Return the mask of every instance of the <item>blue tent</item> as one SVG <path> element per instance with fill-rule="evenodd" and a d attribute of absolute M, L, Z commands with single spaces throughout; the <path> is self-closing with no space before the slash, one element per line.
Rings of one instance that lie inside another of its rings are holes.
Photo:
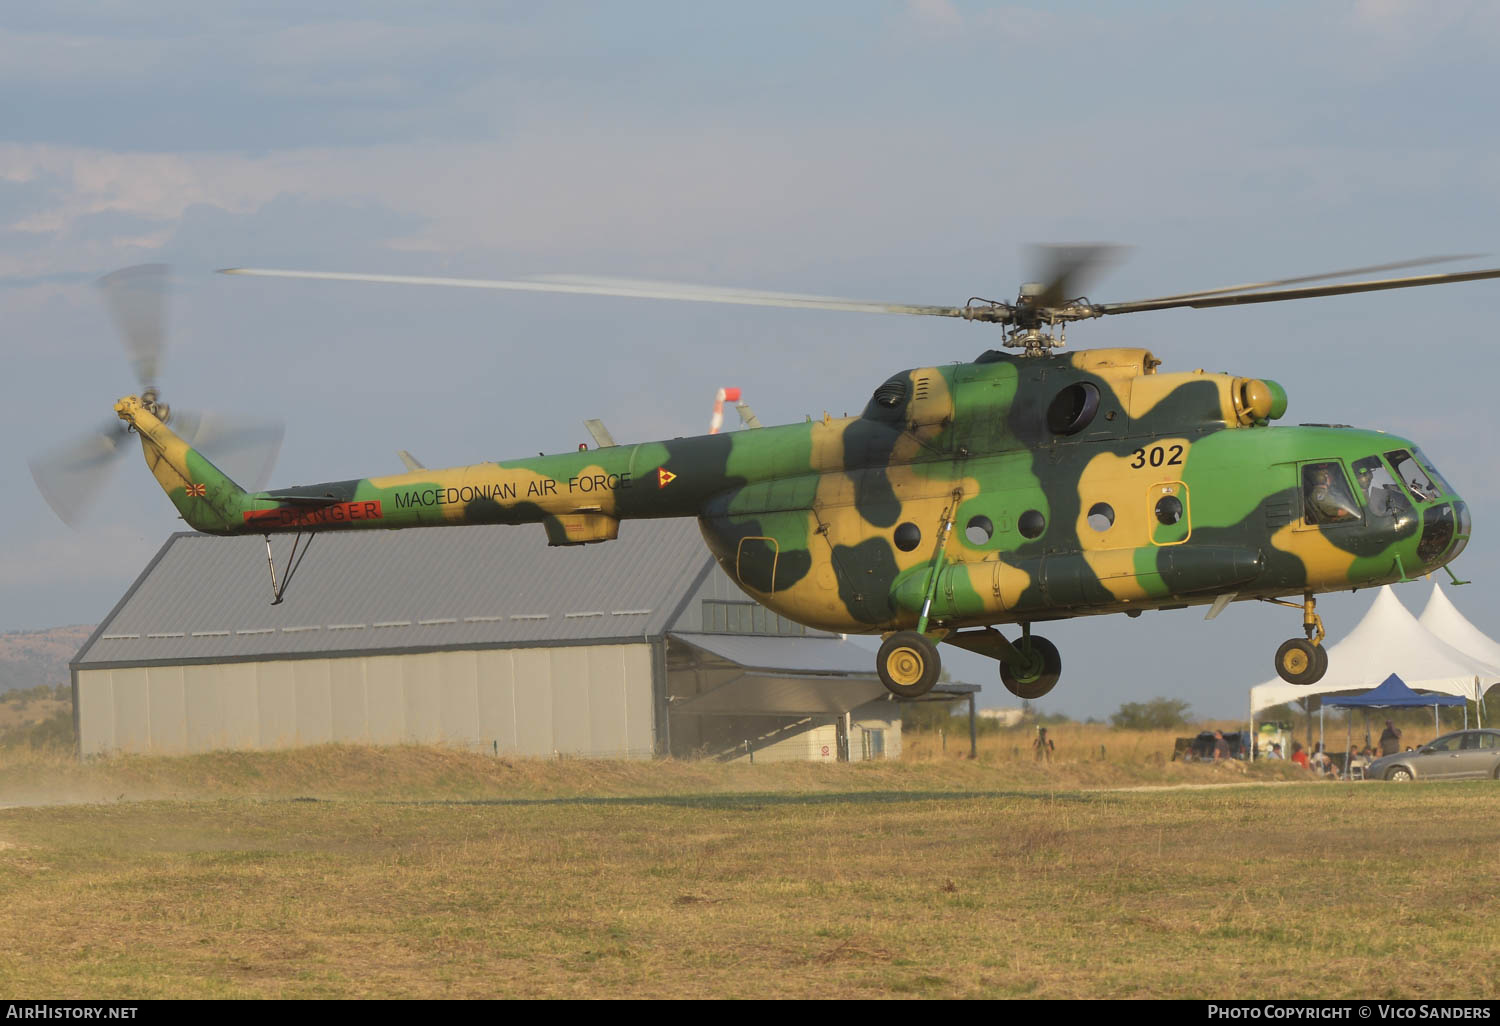
<path fill-rule="evenodd" d="M 1461 696 L 1417 693 L 1407 685 L 1393 672 L 1379 685 L 1360 695 L 1325 699 L 1324 705 L 1335 707 L 1391 708 L 1398 707 L 1434 706 L 1435 732 L 1440 732 L 1440 726 L 1437 721 L 1437 706 L 1466 706 L 1467 700 Z M 1349 726 L 1349 749 L 1353 749 L 1352 726 Z M 1346 764 L 1346 777 L 1353 777 Z M 1467 708 L 1464 715 L 1467 721 Z"/>
<path fill-rule="evenodd" d="M 1452 695 L 1421 694 L 1408 687 L 1394 672 L 1378 686 L 1360 695 L 1325 699 L 1324 704 L 1333 707 L 1367 707 L 1465 706 L 1467 701 L 1464 697 Z"/>

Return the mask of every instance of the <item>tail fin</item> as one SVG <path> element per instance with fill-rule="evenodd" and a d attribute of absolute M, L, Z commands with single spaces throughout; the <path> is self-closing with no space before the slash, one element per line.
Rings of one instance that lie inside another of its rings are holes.
<path fill-rule="evenodd" d="M 117 401 L 115 410 L 120 419 L 131 425 L 140 436 L 147 465 L 185 521 L 196 530 L 216 534 L 232 533 L 243 521 L 243 511 L 249 507 L 248 493 L 174 432 L 138 397 L 130 396 Z"/>

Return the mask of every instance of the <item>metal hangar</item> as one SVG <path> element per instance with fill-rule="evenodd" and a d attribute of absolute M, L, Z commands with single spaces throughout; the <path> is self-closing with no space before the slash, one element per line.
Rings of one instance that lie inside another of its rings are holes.
<path fill-rule="evenodd" d="M 79 754 L 195 752 L 228 749 L 271 749 L 323 743 L 434 743 L 515 755 L 634 758 L 652 756 L 829 760 L 893 757 L 900 752 L 900 710 L 874 675 L 872 649 L 785 620 L 744 595 L 712 560 L 690 520 L 634 521 L 609 545 L 547 548 L 532 531 L 503 526 L 320 534 L 281 604 L 272 605 L 262 539 L 177 533 L 168 540 L 71 663 Z M 933 699 L 973 698 L 974 685 L 939 685 Z"/>

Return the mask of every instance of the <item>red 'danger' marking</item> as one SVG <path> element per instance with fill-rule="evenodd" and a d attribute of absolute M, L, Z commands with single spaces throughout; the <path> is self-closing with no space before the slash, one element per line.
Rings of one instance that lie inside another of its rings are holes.
<path fill-rule="evenodd" d="M 280 507 L 273 509 L 244 511 L 244 521 L 270 527 L 295 527 L 331 525 L 358 521 L 383 519 L 381 502 L 376 500 L 339 503 L 318 508 Z"/>

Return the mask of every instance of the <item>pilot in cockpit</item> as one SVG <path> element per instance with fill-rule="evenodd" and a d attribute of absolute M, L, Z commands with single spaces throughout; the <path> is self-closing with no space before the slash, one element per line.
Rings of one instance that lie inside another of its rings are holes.
<path fill-rule="evenodd" d="M 1372 516 L 1381 517 L 1396 516 L 1407 512 L 1410 506 L 1389 474 L 1380 463 L 1378 457 L 1369 457 L 1353 464 L 1359 491 L 1364 495 L 1367 506 Z"/>
<path fill-rule="evenodd" d="M 1369 467 L 1357 469 L 1356 474 L 1359 490 L 1365 494 L 1371 515 L 1382 517 L 1390 514 L 1390 504 L 1389 493 L 1386 486 L 1373 487 L 1373 471 Z"/>
<path fill-rule="evenodd" d="M 1348 507 L 1347 503 L 1337 493 L 1333 485 L 1329 469 L 1321 466 L 1312 469 L 1311 486 L 1307 494 L 1309 506 L 1316 515 L 1313 519 L 1318 522 L 1332 522 L 1346 519 L 1355 515 Z"/>

